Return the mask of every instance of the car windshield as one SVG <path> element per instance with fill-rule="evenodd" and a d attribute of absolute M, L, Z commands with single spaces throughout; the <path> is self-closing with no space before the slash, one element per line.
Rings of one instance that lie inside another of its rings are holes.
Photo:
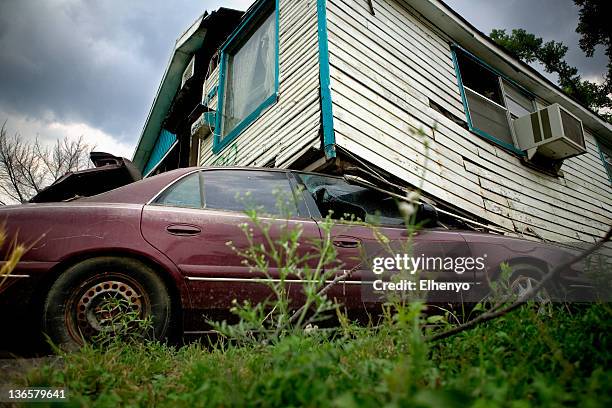
<path fill-rule="evenodd" d="M 400 226 L 404 224 L 404 220 L 398 209 L 397 200 L 385 193 L 362 186 L 350 184 L 341 178 L 318 175 L 314 174 L 296 173 L 306 189 L 312 196 L 322 216 L 330 214 L 333 219 L 360 220 L 371 224 L 394 225 Z"/>

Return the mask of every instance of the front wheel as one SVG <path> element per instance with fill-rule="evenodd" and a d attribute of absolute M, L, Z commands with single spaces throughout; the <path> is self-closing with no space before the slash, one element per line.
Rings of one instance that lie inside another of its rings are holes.
<path fill-rule="evenodd" d="M 43 329 L 55 344 L 66 350 L 75 350 L 87 342 L 92 342 L 124 336 L 161 339 L 167 335 L 171 313 L 171 301 L 167 290 L 162 280 L 151 268 L 137 260 L 113 257 L 99 257 L 86 260 L 71 267 L 58 278 L 49 291 L 44 305 L 43 318 Z"/>

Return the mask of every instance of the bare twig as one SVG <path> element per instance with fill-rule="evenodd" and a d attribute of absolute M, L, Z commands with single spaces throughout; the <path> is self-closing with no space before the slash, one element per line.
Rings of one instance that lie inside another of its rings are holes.
<path fill-rule="evenodd" d="M 603 238 L 591 247 L 568 261 L 555 267 L 542 278 L 539 283 L 527 291 L 514 302 L 506 307 L 490 312 L 486 312 L 474 319 L 448 330 L 426 338 L 427 341 L 434 341 L 450 337 L 467 330 L 471 329 L 480 324 L 502 316 L 521 306 L 527 301 L 533 298 L 551 279 L 570 266 L 582 260 L 602 247 L 608 241 L 612 238 L 612 227 Z"/>
<path fill-rule="evenodd" d="M 90 146 L 85 143 L 83 137 L 73 140 L 65 138 L 57 140 L 51 149 L 42 146 L 38 138 L 31 142 L 25 140 L 17 133 L 11 136 L 7 134 L 6 121 L 0 129 L 0 195 L 9 201 L 24 202 L 26 201 L 67 172 L 88 168 Z"/>
<path fill-rule="evenodd" d="M 317 296 L 321 296 L 326 294 L 329 290 L 339 283 L 346 280 L 350 278 L 355 271 L 362 265 L 360 264 L 349 270 L 345 270 L 341 275 L 337 275 L 334 279 L 325 286 L 317 292 Z M 293 313 L 289 320 L 289 323 L 293 323 L 297 318 L 301 316 L 305 308 L 309 305 L 304 304 Z"/>

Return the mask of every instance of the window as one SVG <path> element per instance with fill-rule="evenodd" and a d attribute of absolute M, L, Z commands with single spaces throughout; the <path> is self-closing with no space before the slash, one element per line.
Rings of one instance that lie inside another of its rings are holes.
<path fill-rule="evenodd" d="M 322 216 L 326 216 L 331 212 L 332 219 L 357 219 L 371 224 L 392 225 L 400 226 L 404 224 L 404 219 L 400 213 L 395 199 L 387 194 L 361 186 L 348 183 L 341 178 L 320 176 L 315 174 L 296 174 L 306 189 L 312 196 Z"/>
<path fill-rule="evenodd" d="M 201 181 L 200 172 L 196 172 L 181 179 L 164 191 L 157 199 L 155 203 L 159 205 L 190 208 L 202 208 L 201 187 Z"/>
<path fill-rule="evenodd" d="M 598 142 L 599 149 L 601 154 L 601 157 L 608 174 L 608 176 L 611 182 L 612 182 L 612 147 L 605 145 L 600 142 Z"/>
<path fill-rule="evenodd" d="M 526 115 L 535 111 L 534 97 L 528 92 L 463 50 L 455 48 L 452 53 L 456 66 L 458 79 L 470 130 L 519 154 L 524 154 L 518 147 L 512 124 L 514 119 Z"/>
<path fill-rule="evenodd" d="M 240 170 L 211 170 L 204 172 L 204 192 L 206 208 L 243 212 L 250 209 L 257 209 L 260 214 L 287 215 L 293 215 L 297 214 L 296 204 L 287 174 L 283 172 L 275 172 Z"/>
<path fill-rule="evenodd" d="M 528 96 L 516 86 L 506 80 L 502 80 L 507 106 L 511 116 L 511 119 L 515 119 L 532 113 L 535 109 L 534 101 L 532 97 Z"/>
<path fill-rule="evenodd" d="M 237 136 L 260 115 L 263 110 L 275 102 L 278 89 L 278 49 L 277 44 L 278 38 L 277 13 L 272 1 L 262 1 L 222 49 L 219 86 L 219 100 L 213 151 L 217 153 Z"/>

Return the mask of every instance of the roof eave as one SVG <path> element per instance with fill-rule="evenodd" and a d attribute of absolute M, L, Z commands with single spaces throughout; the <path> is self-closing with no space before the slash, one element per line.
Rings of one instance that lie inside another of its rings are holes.
<path fill-rule="evenodd" d="M 203 45 L 206 36 L 207 30 L 204 24 L 205 20 L 211 16 L 207 13 L 204 13 L 177 39 L 147 118 L 133 155 L 132 161 L 137 168 L 143 169 L 155 143 L 157 136 L 161 130 L 161 125 L 172 103 L 176 90 L 180 85 L 182 74 L 187 65 L 192 54 Z"/>

